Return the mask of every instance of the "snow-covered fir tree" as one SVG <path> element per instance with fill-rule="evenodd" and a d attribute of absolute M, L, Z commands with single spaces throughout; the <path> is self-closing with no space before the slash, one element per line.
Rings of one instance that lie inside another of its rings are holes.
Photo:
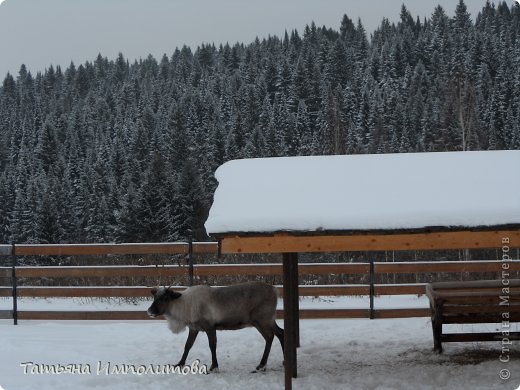
<path fill-rule="evenodd" d="M 113 60 L 99 56 L 92 61 L 62 69 L 51 66 L 44 72 L 33 75 L 22 65 L 17 75 L 6 75 L 0 88 L 0 242 L 58 242 L 157 241 L 206 237 L 203 226 L 215 186 L 214 169 L 231 158 L 346 153 L 373 153 L 520 148 L 520 9 L 504 2 L 486 2 L 481 12 L 472 19 L 462 0 L 449 12 L 437 5 L 429 19 L 415 19 L 403 5 L 396 25 L 385 19 L 369 38 L 361 21 L 354 21 L 346 15 L 338 19 L 339 30 L 309 24 L 303 32 L 289 31 L 282 37 L 273 36 L 247 44 L 202 45 L 195 51 L 183 46 L 158 61 L 151 56 L 129 64 L 123 53 Z"/>

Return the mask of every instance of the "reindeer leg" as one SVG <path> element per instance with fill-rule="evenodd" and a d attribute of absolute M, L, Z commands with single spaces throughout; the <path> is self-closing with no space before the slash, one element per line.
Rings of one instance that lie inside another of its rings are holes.
<path fill-rule="evenodd" d="M 189 327 L 189 332 L 187 340 L 185 346 L 183 354 L 180 361 L 177 364 L 177 366 L 184 366 L 189 352 L 193 345 L 196 339 L 199 332 L 200 331 L 190 328 Z"/>
<path fill-rule="evenodd" d="M 210 368 L 210 372 L 214 370 L 218 371 L 218 364 L 216 354 L 217 337 L 216 336 L 216 329 L 214 326 L 210 327 L 205 330 L 207 334 L 210 349 L 212 357 L 212 363 Z"/>
<path fill-rule="evenodd" d="M 273 330 L 275 335 L 278 339 L 280 343 L 282 351 L 282 353 L 285 359 L 284 344 L 284 330 L 277 325 L 275 321 Z M 283 364 L 285 367 L 285 361 L 284 359 Z"/>
<path fill-rule="evenodd" d="M 263 355 L 259 365 L 256 368 L 257 371 L 264 371 L 265 369 L 270 352 L 274 336 L 269 337 L 271 338 L 265 338 L 266 343 Z"/>
<path fill-rule="evenodd" d="M 263 355 L 259 364 L 256 368 L 257 371 L 261 371 L 265 370 L 265 368 L 270 352 L 272 344 L 274 338 L 274 334 L 272 330 L 263 328 L 259 325 L 255 325 L 255 327 L 264 338 L 266 343 L 265 346 Z"/>
<path fill-rule="evenodd" d="M 277 325 L 275 321 L 274 326 L 274 333 L 279 340 L 281 345 L 282 351 L 283 353 L 284 351 L 284 330 Z"/>

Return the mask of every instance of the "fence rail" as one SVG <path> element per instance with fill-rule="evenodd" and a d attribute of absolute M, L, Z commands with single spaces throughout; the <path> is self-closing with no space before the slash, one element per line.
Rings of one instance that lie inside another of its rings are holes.
<path fill-rule="evenodd" d="M 188 254 L 190 245 L 189 242 L 175 242 L 171 243 L 134 243 L 112 244 L 23 244 L 15 246 L 16 255 L 22 256 L 37 255 L 42 255 L 46 256 L 53 255 L 100 255 L 117 254 L 121 255 L 140 254 Z M 214 242 L 198 242 L 191 244 L 193 247 L 193 253 L 217 253 L 218 249 L 218 243 Z"/>
<path fill-rule="evenodd" d="M 166 276 L 185 276 L 189 271 L 189 266 L 169 265 L 150 265 L 146 266 L 23 266 L 17 267 L 17 276 L 30 278 L 43 277 L 76 277 L 153 276 L 161 275 Z M 379 274 L 443 273 L 450 273 L 501 272 L 503 263 L 499 261 L 443 261 L 441 262 L 374 262 L 374 273 Z M 263 264 L 201 264 L 193 266 L 194 276 L 210 276 L 235 275 L 250 276 L 254 275 L 265 276 L 282 276 L 282 265 L 278 263 Z M 299 263 L 299 273 L 304 275 L 337 274 L 368 274 L 370 270 L 370 263 Z M 9 277 L 11 273 L 11 267 L 0 267 L 0 277 Z M 516 261 L 511 261 L 511 270 L 517 271 Z"/>
<path fill-rule="evenodd" d="M 104 297 L 137 298 L 150 296 L 150 286 L 107 286 L 103 285 L 85 286 L 18 286 L 19 279 L 24 277 L 24 285 L 32 279 L 45 278 L 76 278 L 80 277 L 97 278 L 134 277 L 184 277 L 192 281 L 194 277 L 215 276 L 282 276 L 282 264 L 277 263 L 263 264 L 193 264 L 193 254 L 218 254 L 218 243 L 186 243 L 132 244 L 26 245 L 0 245 L 0 256 L 11 256 L 13 260 L 12 267 L 0 267 L 0 278 L 11 279 L 11 286 L 0 286 L 0 297 L 13 297 L 13 310 L 0 310 L 0 319 L 10 318 L 28 320 L 143 320 L 149 318 L 143 311 L 18 311 L 17 306 L 18 297 L 46 298 L 51 297 Z M 423 316 L 430 316 L 430 310 L 425 308 L 375 309 L 372 297 L 382 295 L 425 294 L 425 283 L 376 284 L 375 275 L 458 273 L 495 273 L 498 279 L 503 269 L 503 261 L 481 260 L 477 261 L 395 262 L 331 263 L 299 263 L 299 275 L 364 275 L 369 284 L 299 285 L 299 296 L 370 296 L 370 307 L 359 309 L 314 309 L 300 310 L 300 318 L 399 318 Z M 66 256 L 87 255 L 106 256 L 131 254 L 183 254 L 189 257 L 188 265 L 154 265 L 138 266 L 134 265 L 82 266 L 16 266 L 17 256 Z M 508 272 L 520 271 L 520 260 L 508 261 Z M 283 287 L 277 286 L 279 293 L 283 295 Z M 281 319 L 284 312 L 280 309 L 277 314 Z M 181 291 L 185 286 L 174 286 Z"/>

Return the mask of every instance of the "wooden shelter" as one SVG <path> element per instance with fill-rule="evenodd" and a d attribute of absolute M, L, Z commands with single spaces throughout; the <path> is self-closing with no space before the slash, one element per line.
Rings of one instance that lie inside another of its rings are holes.
<path fill-rule="evenodd" d="M 285 388 L 292 389 L 292 378 L 297 376 L 297 347 L 299 340 L 298 292 L 298 253 L 313 252 L 466 249 L 501 248 L 507 243 L 507 247 L 520 247 L 520 186 L 517 167 L 520 167 L 520 151 L 502 151 L 498 152 L 466 152 L 383 155 L 303 157 L 238 160 L 226 163 L 217 170 L 216 177 L 219 183 L 206 225 L 207 232 L 219 240 L 221 253 L 283 253 L 285 356 Z"/>

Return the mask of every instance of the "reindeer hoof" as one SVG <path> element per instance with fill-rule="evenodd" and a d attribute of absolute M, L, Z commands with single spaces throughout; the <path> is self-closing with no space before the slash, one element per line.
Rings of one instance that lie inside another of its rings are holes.
<path fill-rule="evenodd" d="M 253 373 L 260 372 L 265 372 L 266 370 L 266 366 L 258 366 L 257 365 L 256 370 L 252 371 Z"/>
<path fill-rule="evenodd" d="M 219 373 L 219 367 L 217 366 L 213 366 L 213 364 L 210 368 L 209 372 L 210 370 L 210 372 Z"/>

